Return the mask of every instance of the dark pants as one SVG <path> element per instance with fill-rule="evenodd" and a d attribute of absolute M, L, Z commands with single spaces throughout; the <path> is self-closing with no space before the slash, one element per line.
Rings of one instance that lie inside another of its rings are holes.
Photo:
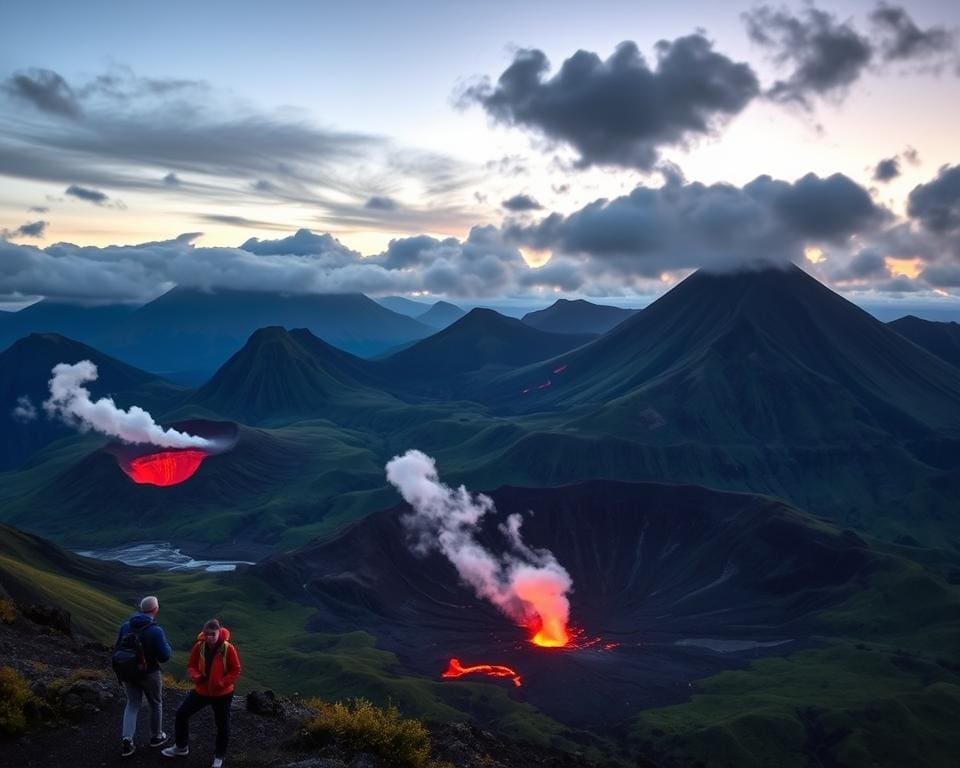
<path fill-rule="evenodd" d="M 180 706 L 176 714 L 175 729 L 175 740 L 177 747 L 183 748 L 187 746 L 189 741 L 189 719 L 208 705 L 212 707 L 217 731 L 215 750 L 215 757 L 225 758 L 229 739 L 230 721 L 230 710 L 233 693 L 227 694 L 223 696 L 211 697 L 201 695 L 192 690 Z"/>

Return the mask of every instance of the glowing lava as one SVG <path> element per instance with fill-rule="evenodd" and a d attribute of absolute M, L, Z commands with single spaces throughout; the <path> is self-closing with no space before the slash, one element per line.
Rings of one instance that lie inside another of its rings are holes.
<path fill-rule="evenodd" d="M 548 616 L 546 620 L 537 613 L 525 626 L 530 635 L 530 642 L 541 647 L 555 648 L 567 646 L 570 641 L 570 636 L 565 622 L 558 616 Z"/>
<path fill-rule="evenodd" d="M 122 465 L 123 469 L 135 483 L 162 486 L 169 486 L 179 484 L 190 478 L 197 470 L 208 454 L 201 450 L 191 450 L 169 451 L 148 454 L 131 459 L 128 464 Z"/>
<path fill-rule="evenodd" d="M 450 679 L 462 677 L 469 674 L 479 674 L 493 677 L 512 678 L 512 681 L 517 688 L 522 685 L 521 677 L 512 669 L 506 666 L 484 664 L 464 667 L 459 660 L 455 658 L 451 658 L 448 664 L 448 668 L 442 673 L 441 677 L 445 679 Z"/>

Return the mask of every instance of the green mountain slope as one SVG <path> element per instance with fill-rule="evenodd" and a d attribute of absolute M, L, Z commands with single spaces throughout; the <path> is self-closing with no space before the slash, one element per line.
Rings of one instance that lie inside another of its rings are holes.
<path fill-rule="evenodd" d="M 359 379 L 370 380 L 366 362 L 332 347 L 303 329 L 290 334 L 279 326 L 257 330 L 240 351 L 235 354 L 191 398 L 189 402 L 215 413 L 251 424 L 277 425 L 310 418 L 353 418 L 351 411 L 363 411 L 388 405 L 393 398 L 362 383 Z"/>

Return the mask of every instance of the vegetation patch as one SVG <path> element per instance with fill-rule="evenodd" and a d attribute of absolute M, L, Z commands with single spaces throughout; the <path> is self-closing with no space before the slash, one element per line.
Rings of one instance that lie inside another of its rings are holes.
<path fill-rule="evenodd" d="M 31 691 L 27 680 L 15 670 L 9 667 L 0 667 L 0 734 L 14 736 L 23 732 L 27 727 L 31 705 L 35 698 Z"/>
<path fill-rule="evenodd" d="M 330 703 L 315 699 L 307 703 L 316 712 L 305 724 L 304 732 L 307 739 L 321 745 L 336 744 L 353 753 L 367 753 L 379 757 L 395 768 L 422 768 L 429 765 L 431 748 L 428 731 L 421 721 L 402 717 L 396 706 L 379 707 L 361 697 L 345 702 Z"/>

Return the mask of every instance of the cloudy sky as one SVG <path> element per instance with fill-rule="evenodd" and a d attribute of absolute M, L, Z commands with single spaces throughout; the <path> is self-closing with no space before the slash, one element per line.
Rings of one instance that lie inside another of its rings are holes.
<path fill-rule="evenodd" d="M 0 4 L 0 305 L 10 308 L 42 296 L 81 302 L 145 301 L 176 285 L 443 296 L 454 300 L 565 295 L 643 302 L 698 267 L 720 270 L 794 261 L 854 299 L 958 304 L 960 294 L 960 4 L 939 0 L 734 5 L 708 2 L 368 2 L 192 3 L 8 1 Z"/>

